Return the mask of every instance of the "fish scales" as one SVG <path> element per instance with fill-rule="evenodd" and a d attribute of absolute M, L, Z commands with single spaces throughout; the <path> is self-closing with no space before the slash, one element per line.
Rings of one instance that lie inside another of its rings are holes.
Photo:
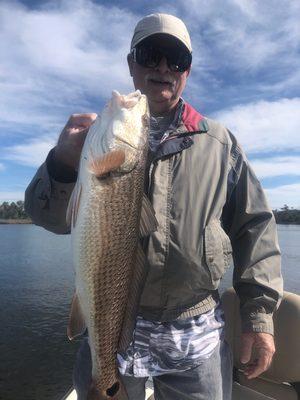
<path fill-rule="evenodd" d="M 76 288 L 72 306 L 68 332 L 70 338 L 82 333 L 87 326 L 92 358 L 92 374 L 93 380 L 90 399 L 123 399 L 127 397 L 120 383 L 116 358 L 119 346 L 126 346 L 132 336 L 139 298 L 146 276 L 146 272 L 139 242 L 141 224 L 144 236 L 157 228 L 153 210 L 149 207 L 143 193 L 145 172 L 148 149 L 149 118 L 146 98 L 138 92 L 125 96 L 115 93 L 108 106 L 89 131 L 82 151 L 78 179 L 68 208 L 67 217 L 72 227 L 72 241 Z"/>
<path fill-rule="evenodd" d="M 123 178 L 112 188 L 107 186 L 100 195 L 95 192 L 95 197 L 91 195 L 91 204 L 86 206 L 91 208 L 95 201 L 99 202 L 99 206 L 91 214 L 87 213 L 85 224 L 86 228 L 82 233 L 82 242 L 86 244 L 81 253 L 82 263 L 85 267 L 85 278 L 90 284 L 89 289 L 90 293 L 89 297 L 94 299 L 94 303 L 90 305 L 91 323 L 94 321 L 94 325 L 89 335 L 94 344 L 95 351 L 99 356 L 93 363 L 95 369 L 102 371 L 99 378 L 104 386 L 111 387 L 116 380 L 116 371 L 114 376 L 110 370 L 99 365 L 96 367 L 97 360 L 101 360 L 103 366 L 115 365 L 116 352 L 124 315 L 131 277 L 133 272 L 134 263 L 138 237 L 137 235 L 139 222 L 139 217 L 136 210 L 131 204 L 136 204 L 139 208 L 142 200 L 142 184 L 143 180 L 140 172 L 136 171 Z M 96 220 L 100 222 L 95 233 Z"/>

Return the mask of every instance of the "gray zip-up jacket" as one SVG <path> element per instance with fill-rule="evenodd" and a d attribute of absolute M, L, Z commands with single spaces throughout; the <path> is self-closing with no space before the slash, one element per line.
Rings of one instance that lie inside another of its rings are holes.
<path fill-rule="evenodd" d="M 139 312 L 146 320 L 167 321 L 201 314 L 213 308 L 218 300 L 218 285 L 230 263 L 232 254 L 234 263 L 233 283 L 241 301 L 242 328 L 244 332 L 260 332 L 273 333 L 273 312 L 278 305 L 282 295 L 282 279 L 280 269 L 280 254 L 274 217 L 268 205 L 263 191 L 235 137 L 226 129 L 216 122 L 203 117 L 185 102 L 177 127 L 149 159 L 149 168 L 146 179 L 146 190 L 155 210 L 159 226 L 157 231 L 152 234 L 145 246 L 149 267 L 148 277 L 142 295 Z M 59 182 L 56 177 L 51 151 L 46 162 L 39 169 L 27 189 L 25 197 L 25 208 L 35 223 L 55 233 L 67 233 L 71 230 L 65 223 L 65 212 L 75 182 Z"/>

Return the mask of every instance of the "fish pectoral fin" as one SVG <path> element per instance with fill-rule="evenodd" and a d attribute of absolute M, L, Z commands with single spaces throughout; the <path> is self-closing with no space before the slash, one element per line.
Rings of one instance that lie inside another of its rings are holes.
<path fill-rule="evenodd" d="M 71 309 L 67 331 L 68 338 L 71 340 L 78 336 L 82 335 L 85 331 L 86 330 L 86 326 L 84 318 L 79 301 L 77 294 L 75 292 L 72 300 Z"/>
<path fill-rule="evenodd" d="M 125 154 L 124 150 L 118 149 L 105 154 L 99 158 L 98 159 L 94 159 L 90 162 L 89 167 L 89 171 L 99 178 L 108 173 L 115 170 L 121 166 L 125 161 Z"/>
<path fill-rule="evenodd" d="M 144 237 L 157 230 L 158 224 L 153 207 L 146 195 L 144 193 L 143 198 L 141 211 L 140 226 L 140 237 Z"/>
<path fill-rule="evenodd" d="M 81 195 L 82 191 L 82 186 L 80 183 L 76 182 L 76 184 L 71 195 L 67 209 L 66 215 L 66 219 L 67 225 L 74 228 L 76 224 L 80 202 Z"/>

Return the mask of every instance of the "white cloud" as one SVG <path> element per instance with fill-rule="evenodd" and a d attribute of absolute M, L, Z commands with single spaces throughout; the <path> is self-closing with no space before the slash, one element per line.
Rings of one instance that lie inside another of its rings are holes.
<path fill-rule="evenodd" d="M 252 0 L 232 0 L 232 4 L 237 6 L 242 12 L 244 14 L 250 18 L 252 19 L 255 18 L 256 14 L 257 14 L 256 9 L 256 2 Z"/>
<path fill-rule="evenodd" d="M 90 104 L 86 97 L 99 98 L 99 110 L 112 90 L 127 91 L 131 86 L 126 60 L 131 32 L 136 20 L 133 14 L 117 8 L 98 5 L 90 0 L 78 1 L 61 0 L 54 7 L 51 1 L 38 10 L 29 9 L 17 2 L 1 2 L 0 47 L 1 56 L 0 75 L 0 100 L 1 104 L 0 117 L 3 133 L 8 124 L 20 130 L 31 125 L 45 129 L 64 115 L 74 112 L 86 111 Z"/>
<path fill-rule="evenodd" d="M 260 160 L 256 159 L 251 161 L 251 165 L 253 168 L 256 174 L 260 179 L 265 178 L 277 176 L 294 175 L 300 176 L 300 156 L 287 156 L 283 157 L 272 157 Z"/>
<path fill-rule="evenodd" d="M 300 5 L 298 0 L 290 0 L 276 4 L 271 0 L 260 1 L 256 0 L 230 0 L 223 2 L 221 8 L 219 0 L 192 0 L 188 2 L 181 0 L 180 4 L 184 11 L 184 15 L 191 29 L 195 44 L 202 44 L 204 39 L 210 40 L 213 52 L 207 47 L 199 46 L 203 52 L 199 53 L 204 60 L 209 56 L 217 67 L 222 59 L 222 66 L 229 65 L 238 69 L 242 67 L 245 71 L 254 70 L 262 66 L 266 66 L 276 61 L 276 65 L 296 65 L 298 57 L 297 52 L 299 37 L 299 27 Z M 291 60 L 295 60 L 295 64 L 289 64 Z M 212 59 L 211 54 L 215 55 Z"/>
<path fill-rule="evenodd" d="M 282 207 L 286 204 L 290 207 L 293 207 L 300 210 L 300 183 L 296 183 L 298 184 L 293 184 L 281 186 L 276 188 L 268 189 L 265 190 L 270 204 L 273 209 L 278 209 Z"/>
<path fill-rule="evenodd" d="M 192 71 L 185 94 L 186 98 L 202 110 L 207 107 L 217 109 L 216 105 L 224 100 L 224 105 L 242 103 L 275 96 L 279 97 L 297 95 L 297 91 L 300 87 L 300 68 L 298 50 L 299 36 L 300 2 L 296 0 L 288 0 L 274 5 L 273 0 L 230 0 L 223 2 L 221 7 L 219 0 L 179 0 L 172 6 L 163 4 L 162 11 L 172 12 L 185 21 L 191 34 L 194 55 L 193 60 Z"/>
<path fill-rule="evenodd" d="M 2 55 L 0 69 L 0 98 L 1 104 L 0 119 L 8 124 L 32 124 L 45 127 L 49 122 L 53 124 L 58 118 L 71 112 L 89 111 L 90 102 L 85 99 L 89 96 L 99 99 L 99 109 L 103 104 L 103 99 L 108 97 L 112 89 L 127 91 L 133 88 L 126 64 L 126 57 L 133 28 L 139 17 L 128 10 L 106 5 L 98 4 L 90 0 L 62 0 L 54 2 L 45 2 L 36 9 L 30 9 L 18 2 L 1 1 L 0 50 Z M 288 73 L 281 75 L 286 87 L 293 87 L 297 84 L 298 64 L 297 48 L 299 40 L 299 21 L 300 9 L 298 1 L 290 0 L 276 5 L 270 0 L 263 1 L 229 0 L 220 6 L 219 0 L 181 0 L 171 5 L 157 2 L 156 6 L 160 11 L 171 12 L 183 18 L 189 27 L 193 41 L 194 53 L 193 73 L 190 79 L 188 97 L 196 101 L 196 97 L 208 98 L 221 83 L 214 76 L 214 72 L 219 69 L 229 64 L 244 74 L 249 70 L 270 66 L 269 72 L 270 77 L 275 66 L 283 65 L 289 68 Z M 264 88 L 272 91 L 276 87 L 265 84 Z M 279 81 L 277 93 L 281 86 Z"/>
<path fill-rule="evenodd" d="M 266 93 L 271 94 L 269 95 L 276 94 L 275 95 L 289 92 L 291 90 L 299 88 L 300 76 L 300 67 L 299 69 L 295 68 L 294 70 L 289 70 L 289 71 L 288 75 L 283 73 L 280 79 L 274 82 L 267 82 L 259 83 L 256 88 L 261 94 Z M 299 36 L 300 38 L 300 33 Z"/>
<path fill-rule="evenodd" d="M 99 110 L 103 105 L 103 100 L 110 96 L 111 90 L 128 91 L 132 86 L 126 63 L 126 57 L 133 28 L 139 16 L 128 10 L 106 5 L 98 4 L 90 0 L 62 0 L 54 2 L 45 2 L 36 9 L 30 9 L 18 2 L 1 1 L 0 50 L 2 55 L 0 69 L 0 118 L 3 132 L 15 130 L 29 134 L 26 127 L 32 125 L 45 131 L 53 129 L 54 124 L 64 119 L 72 112 L 99 111 L 89 109 L 91 102 L 99 101 Z M 201 95 L 202 100 L 214 101 L 210 98 L 223 83 L 213 75 L 219 69 L 229 64 L 245 75 L 249 69 L 256 69 L 270 65 L 270 76 L 274 66 L 284 65 L 289 67 L 288 74 L 281 74 L 284 87 L 296 87 L 298 74 L 296 54 L 299 34 L 299 2 L 290 0 L 274 7 L 273 2 L 269 0 L 263 2 L 239 0 L 231 0 L 220 5 L 218 0 L 192 0 L 188 2 L 181 0 L 171 5 L 157 2 L 156 7 L 161 11 L 174 13 L 183 18 L 189 27 L 193 41 L 194 53 L 193 71 L 188 86 L 187 97 L 197 104 Z M 274 87 L 265 83 L 259 90 L 281 91 L 281 79 Z"/>
<path fill-rule="evenodd" d="M 0 30 L 0 103 L 0 134 L 11 137 L 11 143 L 1 152 L 1 156 L 24 165 L 36 167 L 43 162 L 48 151 L 53 145 L 70 113 L 89 112 L 98 112 L 113 89 L 128 91 L 132 86 L 126 63 L 126 57 L 134 25 L 140 17 L 127 6 L 121 9 L 110 5 L 106 2 L 97 2 L 90 0 L 61 0 L 37 3 L 37 9 L 29 9 L 19 1 L 1 1 Z M 252 101 L 258 97 L 268 99 L 274 95 L 292 97 L 299 86 L 300 69 L 298 52 L 300 4 L 299 0 L 287 0 L 274 5 L 274 0 L 229 0 L 220 4 L 220 0 L 180 0 L 171 4 L 160 1 L 155 3 L 157 10 L 173 13 L 184 19 L 191 33 L 194 51 L 193 71 L 189 80 L 186 92 L 187 97 L 196 107 L 201 104 L 201 108 L 223 102 L 224 108 L 214 116 L 231 129 L 246 150 L 253 153 L 300 150 L 300 98 L 287 98 L 274 101 Z M 275 157 L 271 159 L 253 160 L 252 164 L 259 177 L 292 174 L 299 168 L 299 159 L 295 157 Z M 289 198 L 300 196 L 299 185 L 267 190 L 273 200 L 289 204 Z M 226 104 L 238 104 L 240 98 L 247 104 L 226 108 Z M 254 84 L 248 88 L 248 79 Z"/>
<path fill-rule="evenodd" d="M 2 163 L 0 163 L 0 172 L 5 170 L 5 165 Z"/>
<path fill-rule="evenodd" d="M 24 200 L 24 191 L 0 191 L 0 204 L 5 201 L 9 202 L 21 200 Z"/>
<path fill-rule="evenodd" d="M 273 102 L 261 101 L 244 105 L 237 106 L 230 109 L 223 110 L 215 114 L 215 117 L 232 131 L 247 152 L 265 152 L 291 150 L 300 150 L 300 112 L 300 98 L 282 99 Z"/>
<path fill-rule="evenodd" d="M 102 85 L 107 83 L 105 78 L 113 76 L 117 84 L 125 82 L 120 67 L 124 66 L 125 62 L 120 65 L 121 55 L 128 50 L 128 42 L 129 28 L 132 18 L 130 14 L 115 8 L 110 8 L 109 13 L 106 7 L 94 4 L 90 1 L 82 2 L 63 1 L 61 9 L 35 12 L 28 12 L 23 16 L 22 23 L 16 34 L 21 35 L 24 53 L 28 62 L 36 68 L 45 72 L 56 73 L 69 79 L 74 78 L 91 81 L 91 75 L 94 81 L 99 82 L 99 76 L 102 80 Z M 102 91 L 103 87 L 98 89 Z"/>
<path fill-rule="evenodd" d="M 17 162 L 17 163 L 33 167 L 38 167 L 44 162 L 47 155 L 49 151 L 55 144 L 55 140 L 51 139 L 47 137 L 36 139 L 23 143 L 25 144 L 16 145 L 9 147 L 5 149 L 3 158 L 6 159 Z"/>

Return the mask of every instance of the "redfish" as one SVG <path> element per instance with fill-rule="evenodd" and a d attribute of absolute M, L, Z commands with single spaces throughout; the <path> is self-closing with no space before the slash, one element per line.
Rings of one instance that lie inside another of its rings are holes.
<path fill-rule="evenodd" d="M 137 91 L 128 95 L 121 95 L 117 92 L 113 92 L 112 98 L 89 130 L 82 151 L 77 181 L 68 208 L 67 219 L 71 226 L 73 257 L 75 273 L 76 292 L 73 299 L 68 330 L 68 335 L 70 339 L 82 334 L 87 328 L 92 360 L 92 379 L 88 399 L 127 399 L 126 392 L 120 381 L 117 364 L 117 353 L 126 349 L 132 339 L 140 296 L 146 277 L 146 261 L 141 245 L 141 239 L 157 229 L 157 224 L 152 206 L 144 194 L 144 180 L 148 150 L 149 114 L 146 96 Z"/>

